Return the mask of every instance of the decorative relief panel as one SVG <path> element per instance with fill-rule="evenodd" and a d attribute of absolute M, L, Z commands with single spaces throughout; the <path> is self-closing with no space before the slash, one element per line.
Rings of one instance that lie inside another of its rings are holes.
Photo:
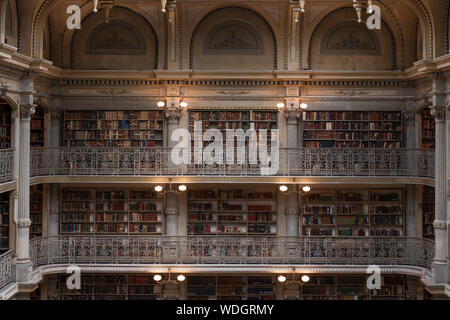
<path fill-rule="evenodd" d="M 152 70 L 158 68 L 158 42 L 156 34 L 153 28 L 145 18 L 127 8 L 121 7 L 114 7 L 111 11 L 110 23 L 105 23 L 104 14 L 89 14 L 82 22 L 82 28 L 74 33 L 71 46 L 71 65 L 72 69 L 103 70 Z"/>
<path fill-rule="evenodd" d="M 329 30 L 325 35 L 322 42 L 321 53 L 328 55 L 381 55 L 380 46 L 378 38 L 366 28 L 354 23 L 344 22 L 344 23 Z"/>
<path fill-rule="evenodd" d="M 237 21 L 228 21 L 215 27 L 208 35 L 204 44 L 204 54 L 221 54 L 219 55 L 237 54 L 241 55 L 243 54 L 260 55 L 264 54 L 264 50 L 260 36 L 250 25 Z"/>
<path fill-rule="evenodd" d="M 214 11 L 210 13 L 201 20 L 195 29 L 192 36 L 190 46 L 190 68 L 196 70 L 242 70 L 243 66 L 247 70 L 272 70 L 277 68 L 277 46 L 275 36 L 269 24 L 259 15 L 255 12 L 249 9 L 237 7 L 226 7 Z"/>
<path fill-rule="evenodd" d="M 145 45 L 141 35 L 132 25 L 124 21 L 115 20 L 108 23 L 103 23 L 97 26 L 92 32 L 88 38 L 85 46 L 86 50 L 86 54 L 101 55 L 101 54 L 116 55 L 126 54 L 124 55 L 145 54 Z"/>

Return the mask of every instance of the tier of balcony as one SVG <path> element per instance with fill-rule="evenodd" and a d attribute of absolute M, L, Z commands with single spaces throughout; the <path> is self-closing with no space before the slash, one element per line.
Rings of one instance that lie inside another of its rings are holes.
<path fill-rule="evenodd" d="M 108 270 L 117 269 L 116 272 L 131 270 L 149 272 L 152 268 L 165 267 L 173 268 L 180 267 L 184 270 L 223 270 L 236 273 L 240 270 L 263 272 L 296 268 L 326 272 L 330 266 L 341 272 L 364 272 L 369 265 L 376 265 L 390 272 L 419 274 L 423 277 L 430 274 L 435 249 L 433 240 L 403 237 L 312 237 L 212 236 L 171 237 L 163 236 L 54 236 L 37 238 L 30 241 L 30 254 L 33 272 L 42 277 L 47 268 L 49 273 L 64 272 L 68 266 L 75 265 L 97 270 Z M 0 256 L 0 289 L 14 282 L 12 250 Z"/>
<path fill-rule="evenodd" d="M 274 165 L 266 172 L 261 169 L 269 167 L 259 161 L 253 163 L 251 154 L 246 151 L 244 163 L 227 164 L 226 153 L 222 155 L 223 164 L 207 164 L 205 160 L 199 164 L 174 164 L 172 160 L 173 150 L 165 148 L 64 148 L 39 148 L 31 150 L 31 177 L 80 177 L 84 176 L 161 177 L 167 176 L 238 177 L 362 177 L 417 178 L 433 180 L 435 175 L 435 151 L 414 149 L 321 149 L 303 148 L 291 149 L 283 148 L 279 150 L 279 163 Z M 3 181 L 13 175 L 3 171 Z M 7 164 L 1 167 L 7 170 L 12 170 L 12 164 Z M 8 162 L 8 158 L 6 154 L 2 159 Z M 193 150 L 190 159 L 195 159 Z"/>

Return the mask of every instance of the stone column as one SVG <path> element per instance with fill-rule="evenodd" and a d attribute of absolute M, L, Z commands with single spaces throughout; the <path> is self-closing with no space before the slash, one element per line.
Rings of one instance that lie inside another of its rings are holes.
<path fill-rule="evenodd" d="M 17 261 L 16 269 L 17 275 L 17 281 L 28 282 L 31 269 L 31 264 L 29 252 L 29 229 L 31 224 L 30 215 L 29 199 L 30 179 L 30 129 L 31 117 L 34 112 L 34 106 L 32 102 L 33 95 L 29 94 L 30 104 L 20 104 L 20 131 L 19 163 L 18 200 L 18 210 L 17 239 L 16 245 Z"/>
<path fill-rule="evenodd" d="M 296 170 L 298 167 L 298 159 L 295 150 L 298 146 L 298 123 L 301 113 L 299 110 L 299 99 L 288 99 L 285 112 L 286 122 L 287 139 L 288 157 L 287 155 L 288 166 L 290 170 Z M 297 193 L 292 193 L 287 195 L 286 204 L 286 236 L 299 236 L 299 201 Z M 292 151 L 288 149 L 293 148 Z"/>
<path fill-rule="evenodd" d="M 165 221 L 165 234 L 169 236 L 178 236 L 178 220 L 179 216 L 178 199 L 178 195 L 174 193 L 167 193 L 166 196 Z M 171 140 L 172 133 L 179 128 L 179 122 L 181 115 L 181 111 L 179 106 L 180 102 L 178 98 L 177 98 L 167 100 L 167 107 L 165 113 L 165 115 L 168 120 L 168 137 L 167 135 L 168 141 L 167 146 L 172 149 L 177 143 Z M 170 154 L 168 154 L 168 165 L 174 169 L 175 167 L 171 160 Z"/>
<path fill-rule="evenodd" d="M 48 189 L 48 211 L 49 215 L 48 224 L 48 236 L 55 236 L 59 235 L 60 217 L 60 184 L 50 184 Z M 52 110 L 51 112 L 48 131 L 49 133 L 48 139 L 49 137 L 48 146 L 51 147 L 60 147 L 61 129 L 61 111 L 57 110 Z"/>
<path fill-rule="evenodd" d="M 416 194 L 415 185 L 407 185 L 406 188 L 406 236 L 411 237 L 416 237 L 416 210 Z M 403 115 L 405 131 L 405 144 L 407 149 L 412 149 L 416 148 L 415 134 L 416 128 L 416 110 L 407 110 L 403 111 Z M 411 162 L 415 160 L 411 156 L 409 160 L 408 158 L 408 163 L 413 163 Z"/>
<path fill-rule="evenodd" d="M 447 283 L 450 283 L 450 106 L 447 106 L 446 128 L 447 130 L 446 136 L 447 138 L 446 144 L 447 148 L 446 161 L 446 181 L 447 179 L 446 186 L 446 191 L 447 213 Z"/>
<path fill-rule="evenodd" d="M 446 107 L 442 106 L 433 106 L 431 112 L 435 119 L 436 125 L 436 148 L 435 181 L 436 185 L 435 192 L 436 199 L 435 210 L 435 219 L 434 223 L 435 233 L 435 256 L 432 268 L 436 283 L 442 283 L 446 281 L 447 265 L 447 261 L 446 257 L 447 251 L 447 240 L 446 193 L 446 151 Z"/>

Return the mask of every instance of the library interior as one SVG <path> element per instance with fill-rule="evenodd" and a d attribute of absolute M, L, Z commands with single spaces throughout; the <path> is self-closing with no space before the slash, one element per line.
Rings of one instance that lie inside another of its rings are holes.
<path fill-rule="evenodd" d="M 0 0 L 0 300 L 449 300 L 450 289 L 450 0 L 138 0 Z M 380 276 L 378 285 L 368 281 L 374 273 Z M 263 171 L 268 162 L 277 170 Z"/>

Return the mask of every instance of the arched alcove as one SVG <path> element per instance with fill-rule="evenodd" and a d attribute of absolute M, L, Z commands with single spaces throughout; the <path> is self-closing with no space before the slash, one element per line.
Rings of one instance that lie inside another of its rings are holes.
<path fill-rule="evenodd" d="M 11 0 L 4 0 L 2 4 L 2 19 L 3 38 L 2 40 L 4 43 L 17 48 L 18 46 L 18 32 L 17 19 L 15 2 Z"/>
<path fill-rule="evenodd" d="M 158 52 L 158 42 L 156 34 L 150 24 L 141 16 L 129 9 L 122 7 L 114 7 L 111 11 L 110 22 L 106 22 L 103 14 L 90 14 L 82 22 L 84 28 L 74 33 L 72 40 L 72 60 L 71 67 L 74 69 L 99 69 L 103 70 L 107 69 L 126 70 L 152 70 L 157 68 Z"/>
<path fill-rule="evenodd" d="M 259 15 L 250 9 L 238 7 L 228 7 L 215 10 L 204 17 L 197 26 L 194 31 L 191 39 L 190 48 L 190 68 L 197 70 L 242 70 L 243 68 L 247 70 L 272 70 L 277 68 L 277 46 L 275 36 L 272 30 L 266 21 Z"/>
<path fill-rule="evenodd" d="M 365 24 L 360 24 L 355 21 L 355 13 L 353 8 L 348 7 L 338 9 L 325 16 L 317 26 L 311 36 L 308 55 L 309 68 L 315 70 L 395 70 L 397 67 L 396 45 L 395 40 L 389 27 L 383 21 L 381 30 L 369 30 Z"/>

